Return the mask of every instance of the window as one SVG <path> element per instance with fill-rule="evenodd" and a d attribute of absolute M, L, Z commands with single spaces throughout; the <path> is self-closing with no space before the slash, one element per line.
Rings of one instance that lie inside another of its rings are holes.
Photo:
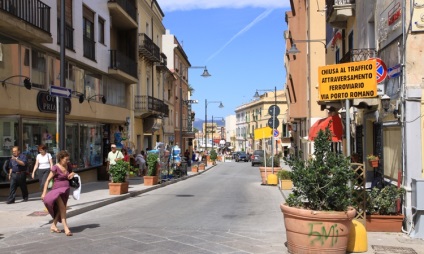
<path fill-rule="evenodd" d="M 83 31 L 84 57 L 86 57 L 90 59 L 95 60 L 95 51 L 94 30 L 94 12 L 93 12 L 86 7 L 84 5 L 83 12 Z"/>
<path fill-rule="evenodd" d="M 46 54 L 35 49 L 32 49 L 31 54 L 31 67 L 32 73 L 31 77 L 32 85 L 33 87 L 44 88 L 45 88 L 46 80 L 47 77 Z"/>
<path fill-rule="evenodd" d="M 105 20 L 103 18 L 99 17 L 98 20 L 98 42 L 104 44 L 105 44 Z"/>
<path fill-rule="evenodd" d="M 74 33 L 72 18 L 73 15 L 72 10 L 73 5 L 72 0 L 65 0 L 65 47 L 72 50 L 74 49 L 73 40 L 73 31 Z M 60 43 L 60 32 L 61 16 L 60 18 L 61 12 L 61 1 L 57 0 L 57 11 L 58 17 L 57 22 L 58 20 L 57 31 L 57 41 L 59 45 Z"/>

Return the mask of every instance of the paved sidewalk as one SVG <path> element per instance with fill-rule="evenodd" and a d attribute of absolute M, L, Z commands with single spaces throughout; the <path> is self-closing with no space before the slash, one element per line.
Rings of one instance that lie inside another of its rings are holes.
<path fill-rule="evenodd" d="M 129 179 L 129 193 L 121 195 L 109 195 L 108 181 L 103 181 L 84 183 L 84 178 L 82 181 L 81 195 L 80 200 L 74 200 L 72 196 L 69 196 L 67 216 L 69 218 L 97 208 L 135 196 L 171 184 L 205 173 L 213 166 L 208 166 L 205 170 L 198 173 L 191 172 L 189 167 L 188 175 L 181 178 L 175 179 L 153 186 L 144 186 L 143 177 L 133 177 Z M 21 202 L 21 196 L 17 196 L 15 204 L 6 204 L 6 197 L 0 197 L 0 237 L 7 237 L 14 233 L 30 228 L 39 227 L 50 224 L 52 218 L 45 210 L 43 202 L 41 200 L 41 192 L 29 194 L 29 202 Z"/>

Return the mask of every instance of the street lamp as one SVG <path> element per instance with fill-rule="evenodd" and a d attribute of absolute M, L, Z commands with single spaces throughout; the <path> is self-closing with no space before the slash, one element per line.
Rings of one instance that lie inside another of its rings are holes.
<path fill-rule="evenodd" d="M 219 108 L 223 108 L 224 107 L 222 103 L 222 101 L 212 101 L 208 102 L 206 98 L 205 100 L 205 152 L 207 149 L 207 105 L 211 103 L 219 103 Z"/>
<path fill-rule="evenodd" d="M 179 140 L 181 142 L 180 147 L 182 150 L 183 148 L 182 134 L 183 130 L 182 126 L 183 124 L 183 119 L 182 115 L 183 107 L 182 88 L 182 80 L 181 75 L 177 75 L 180 79 L 180 103 L 179 107 L 180 115 L 180 119 L 179 123 L 180 127 Z M 187 69 L 192 68 L 197 69 L 202 68 L 200 69 L 204 69 L 203 73 L 200 75 L 205 78 L 206 78 L 211 76 L 208 71 L 206 66 L 189 66 L 191 67 L 187 67 Z"/>
<path fill-rule="evenodd" d="M 293 40 L 293 43 L 290 49 L 288 51 L 287 49 L 287 54 L 291 54 L 295 55 L 301 52 L 298 48 L 297 50 L 296 43 L 316 42 L 319 42 L 323 44 L 326 50 L 326 45 L 325 41 L 327 40 L 323 39 L 318 39 L 316 40 Z"/>
<path fill-rule="evenodd" d="M 18 77 L 22 77 L 25 78 L 23 82 L 26 89 L 30 90 L 32 86 L 30 79 L 31 78 L 21 75 L 15 75 L 11 76 L 6 78 L 7 79 L 1 80 L 1 82 L 3 87 L 8 88 L 6 87 L 7 83 L 6 81 L 12 78 Z"/>
<path fill-rule="evenodd" d="M 272 170 L 272 174 L 274 174 L 274 131 L 276 127 L 276 118 L 275 118 L 279 113 L 279 108 L 277 107 L 276 92 L 276 85 L 274 88 L 274 105 L 270 107 L 272 107 L 272 122 L 271 145 L 271 156 L 272 160 L 271 162 Z M 265 89 L 263 90 L 256 90 L 256 92 L 254 95 L 255 98 L 259 98 L 260 96 L 258 92 L 259 91 L 273 91 L 270 89 Z"/>

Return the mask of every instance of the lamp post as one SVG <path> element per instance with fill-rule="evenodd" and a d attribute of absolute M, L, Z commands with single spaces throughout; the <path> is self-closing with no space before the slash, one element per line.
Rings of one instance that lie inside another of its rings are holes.
<path fill-rule="evenodd" d="M 181 142 L 180 147 L 182 149 L 183 149 L 183 143 L 182 139 L 183 126 L 182 128 L 183 123 L 183 119 L 182 115 L 183 107 L 182 88 L 182 80 L 181 75 L 178 75 L 178 76 L 180 80 L 180 96 L 179 94 L 180 100 L 179 110 L 180 114 L 179 119 L 180 130 L 179 135 L 179 141 Z M 206 66 L 189 66 L 191 67 L 187 67 L 187 71 L 190 68 L 200 68 L 204 69 L 203 73 L 200 75 L 205 78 L 206 78 L 211 76 L 208 71 Z M 180 150 L 182 151 L 184 150 Z"/>
<path fill-rule="evenodd" d="M 206 98 L 205 100 L 205 152 L 207 149 L 207 105 L 211 103 L 219 103 L 219 108 L 223 108 L 224 107 L 222 103 L 222 101 L 212 101 L 208 102 Z"/>
<path fill-rule="evenodd" d="M 327 40 L 323 39 L 317 39 L 315 40 L 293 40 L 293 43 L 290 49 L 288 50 L 287 51 L 288 54 L 295 54 L 293 55 L 300 53 L 301 51 L 296 47 L 296 43 L 302 43 L 315 42 L 319 42 L 323 44 L 326 50 L 326 46 L 327 46 L 325 42 Z"/>
<path fill-rule="evenodd" d="M 272 158 L 271 162 L 272 170 L 272 174 L 274 174 L 274 131 L 277 126 L 276 125 L 276 118 L 275 118 L 279 113 L 279 108 L 277 107 L 276 92 L 276 85 L 274 88 L 274 105 L 270 107 L 272 107 L 272 123 L 271 142 L 271 158 Z M 254 96 L 255 98 L 259 98 L 260 96 L 258 92 L 259 91 L 273 91 L 270 89 L 266 89 L 264 90 L 256 90 L 256 92 Z"/>

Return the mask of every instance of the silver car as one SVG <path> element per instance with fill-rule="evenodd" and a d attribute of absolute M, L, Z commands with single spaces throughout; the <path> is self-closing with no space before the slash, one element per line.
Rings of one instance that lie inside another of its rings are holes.
<path fill-rule="evenodd" d="M 264 161 L 264 151 L 262 150 L 255 150 L 252 155 L 251 158 L 251 165 L 253 166 L 257 164 L 262 165 L 263 165 Z"/>

